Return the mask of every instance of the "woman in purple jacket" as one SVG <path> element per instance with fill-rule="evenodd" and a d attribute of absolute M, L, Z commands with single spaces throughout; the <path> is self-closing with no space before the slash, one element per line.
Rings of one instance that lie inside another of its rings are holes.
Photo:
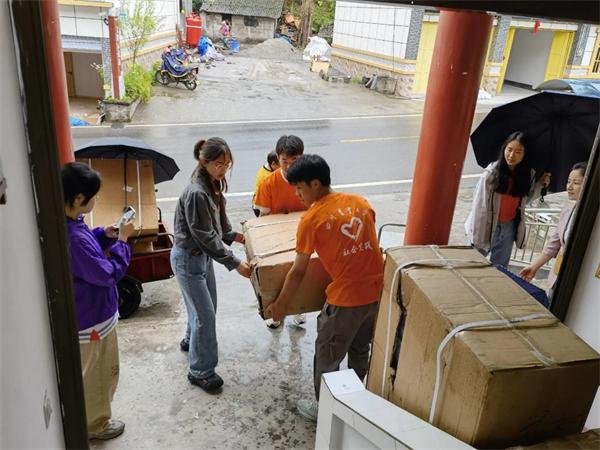
<path fill-rule="evenodd" d="M 65 203 L 65 210 L 72 263 L 73 276 L 86 409 L 89 439 L 111 439 L 124 432 L 124 422 L 111 419 L 111 403 L 118 381 L 119 365 L 116 329 L 119 299 L 117 283 L 125 275 L 132 251 L 126 242 L 134 228 L 132 221 L 124 224 L 117 230 L 112 226 L 90 230 L 84 222 L 84 215 L 93 210 L 97 193 L 100 189 L 101 181 L 99 174 L 84 163 L 70 163 L 64 166 L 61 173 Z"/>

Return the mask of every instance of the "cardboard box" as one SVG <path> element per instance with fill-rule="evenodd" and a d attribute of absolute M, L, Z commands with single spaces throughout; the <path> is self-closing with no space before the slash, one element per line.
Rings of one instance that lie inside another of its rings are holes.
<path fill-rule="evenodd" d="M 134 236 L 143 236 L 156 235 L 158 231 L 158 218 L 152 162 L 150 161 L 107 159 L 84 159 L 79 161 L 89 165 L 100 173 L 102 177 L 102 185 L 97 197 L 95 208 L 90 214 L 86 215 L 86 223 L 91 227 L 105 226 L 113 224 L 121 217 L 123 209 L 130 204 L 136 211 Z"/>
<path fill-rule="evenodd" d="M 133 255 L 137 255 L 141 254 L 152 253 L 154 250 L 154 243 L 150 240 L 141 240 L 139 241 L 135 241 L 129 243 L 131 247 Z"/>
<path fill-rule="evenodd" d="M 310 66 L 310 70 L 313 72 L 319 73 L 322 71 L 326 73 L 328 71 L 330 63 L 325 61 L 320 61 L 317 59 L 313 59 L 311 62 Z"/>
<path fill-rule="evenodd" d="M 490 265 L 477 251 L 463 247 L 401 247 L 387 250 L 384 287 L 376 324 L 367 388 L 425 420 L 429 420 L 434 396 L 436 401 L 433 425 L 475 447 L 494 448 L 533 442 L 580 431 L 584 424 L 600 381 L 599 355 L 505 275 Z M 530 319 L 508 327 L 504 324 L 466 329 L 452 337 L 442 352 L 439 366 L 436 356 L 441 343 L 451 331 L 462 325 L 483 321 L 513 320 L 525 317 Z M 434 395 L 438 367 L 440 372 L 438 393 Z M 401 321 L 400 300 L 406 313 Z M 400 298 L 396 281 L 400 279 Z M 394 282 L 394 275 L 399 268 L 398 277 Z"/>
<path fill-rule="evenodd" d="M 592 450 L 592 449 L 596 450 L 600 449 L 600 429 L 596 429 L 581 433 L 574 434 L 561 438 L 551 439 L 547 441 L 530 446 L 524 447 L 521 446 L 513 447 L 507 450 Z"/>
<path fill-rule="evenodd" d="M 296 256 L 295 249 L 297 228 L 302 212 L 288 214 L 270 215 L 250 220 L 242 224 L 245 238 L 245 246 L 248 261 L 253 265 L 252 275 L 250 279 L 259 303 L 259 314 L 265 319 L 270 318 L 266 310 L 267 306 L 276 299 L 283 286 L 285 277 L 291 268 Z M 325 290 L 331 279 L 323 267 L 316 254 L 312 254 L 309 266 L 302 282 L 290 303 L 286 314 L 291 315 L 320 310 L 326 299 Z"/>

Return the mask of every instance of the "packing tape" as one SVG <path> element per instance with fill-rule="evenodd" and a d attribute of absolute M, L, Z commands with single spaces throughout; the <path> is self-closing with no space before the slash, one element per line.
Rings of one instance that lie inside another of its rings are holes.
<path fill-rule="evenodd" d="M 278 221 L 267 223 L 252 225 L 247 226 L 247 227 L 244 231 L 246 232 L 252 229 L 265 227 L 266 226 L 272 226 L 272 225 L 288 223 L 299 222 L 300 219 L 289 219 L 291 220 L 286 220 Z M 244 226 L 246 222 L 245 221 Z"/>
<path fill-rule="evenodd" d="M 141 195 L 140 174 L 140 163 L 138 159 L 136 162 L 137 180 L 138 202 L 138 223 L 140 230 L 142 227 L 142 204 Z"/>

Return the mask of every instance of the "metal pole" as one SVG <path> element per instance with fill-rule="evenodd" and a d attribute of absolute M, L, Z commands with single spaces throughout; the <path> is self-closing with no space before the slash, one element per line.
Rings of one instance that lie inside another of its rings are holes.
<path fill-rule="evenodd" d="M 114 8 L 110 8 L 108 15 L 109 39 L 110 44 L 111 60 L 112 88 L 114 98 L 119 99 L 121 98 L 120 87 L 119 85 L 120 69 L 118 49 L 117 24 L 117 10 Z"/>
<path fill-rule="evenodd" d="M 407 221 L 405 245 L 448 244 L 455 204 L 477 98 L 492 21 L 492 17 L 485 13 L 442 9 L 438 28 L 428 84 L 413 184 Z"/>

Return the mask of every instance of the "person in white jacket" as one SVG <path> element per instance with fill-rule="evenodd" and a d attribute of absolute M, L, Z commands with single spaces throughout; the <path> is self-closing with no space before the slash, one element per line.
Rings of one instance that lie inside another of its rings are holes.
<path fill-rule="evenodd" d="M 525 242 L 525 222 L 524 215 L 525 205 L 539 196 L 543 186 L 548 184 L 550 175 L 546 173 L 537 183 L 535 173 L 531 165 L 531 156 L 527 150 L 527 136 L 522 132 L 518 131 L 511 134 L 502 145 L 498 160 L 486 167 L 475 188 L 472 208 L 465 224 L 465 229 L 470 243 L 484 255 L 490 255 L 491 263 L 508 266 L 513 244 L 522 249 Z"/>

